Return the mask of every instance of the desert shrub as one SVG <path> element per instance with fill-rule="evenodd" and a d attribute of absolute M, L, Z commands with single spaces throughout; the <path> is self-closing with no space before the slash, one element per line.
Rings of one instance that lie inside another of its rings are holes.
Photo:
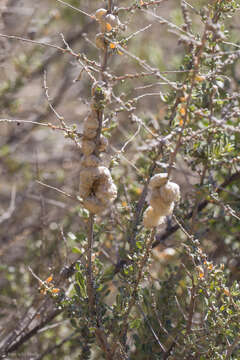
<path fill-rule="evenodd" d="M 27 0 L 23 4 L 24 21 L 9 16 L 21 10 L 8 1 L 2 15 L 4 23 L 1 39 L 3 68 L 0 98 L 2 139 L 0 145 L 1 171 L 1 263 L 2 276 L 0 353 L 2 358 L 65 359 L 240 359 L 239 334 L 240 308 L 239 269 L 239 149 L 239 57 L 238 32 L 239 2 L 224 0 L 179 2 L 159 0 L 121 1 L 71 1 L 43 2 L 34 9 Z"/>

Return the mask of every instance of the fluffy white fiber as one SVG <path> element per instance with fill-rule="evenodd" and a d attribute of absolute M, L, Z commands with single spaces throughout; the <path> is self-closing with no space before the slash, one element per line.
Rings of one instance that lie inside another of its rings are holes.
<path fill-rule="evenodd" d="M 146 210 L 144 214 L 143 221 L 145 227 L 150 228 L 155 227 L 163 223 L 166 216 L 172 214 L 174 208 L 175 202 L 180 199 L 180 190 L 179 185 L 173 182 L 169 181 L 167 177 L 167 173 L 160 173 L 162 174 L 157 174 L 152 177 L 149 183 L 150 192 L 147 199 L 150 205 Z"/>
<path fill-rule="evenodd" d="M 146 209 L 146 210 L 144 214 L 143 221 L 144 226 L 148 228 L 156 227 L 162 223 L 163 223 L 164 219 L 161 215 L 150 206 Z"/>

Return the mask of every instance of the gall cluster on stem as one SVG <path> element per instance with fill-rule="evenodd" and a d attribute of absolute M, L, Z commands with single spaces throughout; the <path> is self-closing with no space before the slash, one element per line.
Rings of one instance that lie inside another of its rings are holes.
<path fill-rule="evenodd" d="M 104 90 L 100 81 L 92 87 L 92 110 L 84 121 L 82 145 L 82 151 L 83 155 L 81 163 L 80 182 L 79 193 L 83 200 L 84 207 L 94 214 L 99 214 L 105 211 L 110 205 L 117 195 L 117 189 L 112 179 L 109 169 L 101 164 L 101 153 L 106 151 L 108 144 L 107 138 L 100 134 L 101 128 L 100 130 L 99 116 L 104 116 L 101 112 L 99 103 L 104 100 Z"/>
<path fill-rule="evenodd" d="M 179 186 L 175 183 L 168 180 L 168 173 L 163 173 L 154 175 L 150 180 L 149 185 L 150 190 L 148 200 L 149 205 L 144 214 L 143 221 L 145 227 L 150 228 L 155 227 L 164 223 L 165 216 L 172 214 L 174 208 L 175 202 L 180 199 L 180 190 Z"/>
<path fill-rule="evenodd" d="M 96 45 L 98 48 L 104 50 L 107 44 L 105 41 L 104 34 L 107 33 L 111 32 L 112 30 L 117 29 L 125 30 L 125 26 L 121 23 L 118 17 L 118 16 L 111 14 L 108 13 L 106 9 L 102 8 L 101 8 L 96 11 L 95 16 L 96 21 L 99 23 L 100 28 L 101 32 L 97 34 L 95 39 Z"/>

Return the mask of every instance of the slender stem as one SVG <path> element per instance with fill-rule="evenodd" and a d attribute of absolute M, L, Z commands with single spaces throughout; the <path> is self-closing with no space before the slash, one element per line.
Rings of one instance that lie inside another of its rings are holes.
<path fill-rule="evenodd" d="M 152 334 L 164 354 L 166 351 L 165 346 L 161 343 L 158 337 L 151 324 L 151 323 L 148 318 L 139 304 L 137 306 L 141 313 L 144 318 L 144 319 Z"/>
<path fill-rule="evenodd" d="M 93 316 L 95 308 L 95 297 L 93 285 L 92 265 L 92 255 L 93 237 L 93 233 L 94 215 L 90 214 L 88 221 L 88 234 L 87 232 L 88 240 L 87 260 L 87 290 L 89 301 L 89 308 L 91 316 Z"/>
<path fill-rule="evenodd" d="M 103 58 L 102 67 L 101 66 L 102 74 L 102 80 L 105 81 L 106 81 L 106 78 L 104 73 L 107 67 L 108 57 L 108 45 L 106 44 L 105 46 Z"/>
<path fill-rule="evenodd" d="M 198 72 L 200 68 L 202 53 L 203 53 L 205 44 L 207 40 L 207 25 L 205 25 L 204 33 L 203 33 L 201 41 L 201 45 L 200 48 L 196 49 L 196 52 L 194 57 L 193 70 L 194 70 L 192 75 L 191 84 L 186 104 L 186 110 L 181 129 L 175 148 L 170 157 L 168 173 L 168 177 L 170 177 L 171 172 L 178 153 L 180 146 L 181 148 L 183 134 L 187 123 L 188 115 L 188 109 L 190 105 L 192 98 L 194 87 L 196 82 L 195 77 L 195 76 Z"/>
<path fill-rule="evenodd" d="M 112 354 L 108 343 L 107 336 L 101 323 L 100 317 L 98 313 L 95 301 L 95 292 L 93 284 L 92 261 L 93 234 L 94 214 L 90 214 L 88 221 L 88 228 L 87 235 L 88 239 L 87 262 L 87 270 L 86 274 L 87 278 L 87 291 L 89 302 L 89 312 L 91 320 L 95 325 L 96 329 L 95 328 L 95 333 L 99 344 L 101 348 L 104 352 L 107 360 L 112 360 Z"/>
<path fill-rule="evenodd" d="M 191 221 L 192 223 L 191 225 L 192 229 L 192 233 L 194 232 L 197 214 L 198 212 L 198 207 L 200 203 L 200 197 L 198 196 L 196 200 L 196 202 L 195 206 L 193 210 L 193 213 Z M 200 183 L 200 187 L 202 187 L 205 179 L 206 173 L 208 168 L 208 164 L 206 163 L 203 169 L 201 176 Z"/>
<path fill-rule="evenodd" d="M 44 47 L 50 47 L 58 50 L 64 53 L 66 53 L 69 51 L 66 49 L 64 49 L 56 45 L 44 42 L 33 40 L 26 38 L 21 37 L 13 35 L 0 34 L 0 37 L 3 37 L 9 39 L 21 41 L 26 42 L 33 44 L 35 44 Z"/>
<path fill-rule="evenodd" d="M 128 329 L 129 324 L 128 323 L 130 313 L 136 302 L 136 295 L 138 292 L 138 287 L 141 281 L 143 276 L 143 272 L 150 255 L 152 247 L 153 242 L 155 238 L 156 230 L 156 228 L 154 228 L 151 233 L 150 237 L 151 238 L 147 240 L 146 246 L 145 253 L 140 263 L 137 276 L 135 283 L 135 285 L 130 299 L 129 304 L 124 315 L 123 316 L 123 322 L 120 333 L 119 337 L 120 341 L 126 336 Z M 112 346 L 112 350 L 113 354 L 115 352 L 118 345 L 118 342 L 114 341 L 113 345 Z"/>
<path fill-rule="evenodd" d="M 95 140 L 96 148 L 94 152 L 96 156 L 99 156 L 99 152 L 100 140 L 102 129 L 103 115 L 103 111 L 99 110 L 97 110 L 96 113 L 97 118 L 99 126 L 98 125 L 97 134 Z"/>
<path fill-rule="evenodd" d="M 82 14 L 91 18 L 93 18 L 93 16 L 80 9 L 73 6 L 61 0 L 55 0 L 58 2 L 67 7 L 71 8 L 71 9 L 81 13 Z"/>
<path fill-rule="evenodd" d="M 238 335 L 235 339 L 234 341 L 229 347 L 227 351 L 226 358 L 225 358 L 226 360 L 230 359 L 233 352 L 236 346 L 239 344 L 240 340 L 240 335 Z"/>
<path fill-rule="evenodd" d="M 190 303 L 189 314 L 187 325 L 187 333 L 189 333 L 191 332 L 193 317 L 195 308 L 196 296 L 196 286 L 195 286 L 193 278 L 192 279 L 191 297 Z"/>
<path fill-rule="evenodd" d="M 112 11 L 112 0 L 108 0 L 108 12 L 111 13 Z"/>
<path fill-rule="evenodd" d="M 147 182 L 146 182 L 139 200 L 137 205 L 135 215 L 132 224 L 132 230 L 128 240 L 132 249 L 134 248 L 135 244 L 135 239 L 137 231 L 137 228 L 140 222 L 142 214 L 146 199 L 148 188 L 148 186 L 150 179 L 151 178 L 156 167 L 156 161 L 154 161 L 149 171 L 149 176 Z"/>
<path fill-rule="evenodd" d="M 107 68 L 108 56 L 108 44 L 105 44 L 105 46 L 103 52 L 101 68 L 101 76 L 103 81 L 106 82 L 107 82 L 107 79 L 104 73 L 105 72 Z M 112 0 L 108 0 L 108 13 L 111 14 L 112 10 Z"/>

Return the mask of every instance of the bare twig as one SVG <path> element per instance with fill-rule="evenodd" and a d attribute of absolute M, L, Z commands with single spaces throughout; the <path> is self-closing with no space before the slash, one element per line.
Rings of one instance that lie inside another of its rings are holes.
<path fill-rule="evenodd" d="M 185 34 L 190 38 L 193 38 L 195 41 L 195 39 L 194 35 L 184 30 L 175 24 L 172 23 L 168 20 L 150 11 L 146 10 L 141 10 L 144 12 L 149 15 L 150 15 L 155 18 L 159 21 L 164 24 L 166 24 L 171 28 L 176 29 L 181 32 Z"/>
<path fill-rule="evenodd" d="M 136 138 L 139 133 L 141 129 L 141 124 L 138 124 L 138 127 L 136 131 L 125 143 L 122 147 L 120 151 L 120 153 L 124 152 L 126 147 Z"/>
<path fill-rule="evenodd" d="M 75 7 L 76 6 L 70 5 L 71 4 L 65 2 L 61 0 L 55 0 L 58 2 L 67 7 L 71 8 L 71 9 L 76 11 L 84 15 L 93 19 L 95 17 L 91 15 L 84 11 L 80 9 Z"/>
<path fill-rule="evenodd" d="M 54 130 L 58 130 L 65 131 L 65 129 L 61 127 L 56 126 L 50 123 L 44 123 L 35 121 L 20 119 L 0 119 L 0 123 L 17 123 L 17 125 L 19 125 L 23 123 L 27 124 L 31 124 L 41 126 L 48 127 Z"/>
<path fill-rule="evenodd" d="M 80 58 L 79 54 L 76 54 L 66 41 L 63 34 L 61 32 L 60 35 L 62 39 L 62 40 L 66 47 L 68 52 L 69 53 L 74 56 L 78 58 L 78 61 L 81 65 L 83 69 L 84 69 L 91 79 L 91 80 L 96 81 L 95 77 L 94 77 L 90 71 L 88 66 L 83 63 L 80 59 Z"/>
<path fill-rule="evenodd" d="M 67 193 L 57 188 L 44 183 L 42 181 L 36 180 L 36 182 L 45 187 L 49 188 L 58 192 L 68 197 L 79 201 L 77 197 L 73 195 Z"/>
<path fill-rule="evenodd" d="M 8 39 L 21 41 L 36 45 L 37 45 L 45 47 L 50 47 L 58 50 L 64 53 L 66 53 L 69 51 L 66 49 L 64 49 L 56 45 L 47 43 L 45 42 L 38 41 L 25 38 L 13 35 L 0 34 L 0 37 L 8 38 Z"/>
<path fill-rule="evenodd" d="M 142 309 L 140 305 L 138 305 L 138 308 L 142 314 L 144 318 L 144 319 L 153 335 L 158 344 L 164 354 L 166 352 L 166 348 L 165 347 L 160 341 L 150 322 Z"/>
<path fill-rule="evenodd" d="M 127 42 L 133 38 L 135 36 L 136 36 L 141 33 L 152 27 L 152 24 L 150 24 L 146 26 L 145 27 L 140 29 L 133 33 L 126 38 L 125 37 L 125 42 Z"/>
<path fill-rule="evenodd" d="M 65 124 L 63 116 L 59 115 L 58 113 L 53 106 L 52 107 L 51 101 L 48 90 L 47 81 L 47 73 L 45 69 L 44 74 L 44 82 L 43 80 L 45 92 L 46 98 L 51 109 L 59 120 L 62 126 L 62 127 L 66 129 L 66 124 Z"/>
<path fill-rule="evenodd" d="M 137 2 L 132 5 L 128 7 L 124 7 L 120 8 L 117 9 L 117 13 L 121 11 L 131 12 L 131 11 L 136 9 L 147 8 L 151 6 L 159 5 L 165 1 L 167 0 L 151 0 L 149 1 L 144 1 L 141 6 L 140 6 L 138 2 Z"/>

